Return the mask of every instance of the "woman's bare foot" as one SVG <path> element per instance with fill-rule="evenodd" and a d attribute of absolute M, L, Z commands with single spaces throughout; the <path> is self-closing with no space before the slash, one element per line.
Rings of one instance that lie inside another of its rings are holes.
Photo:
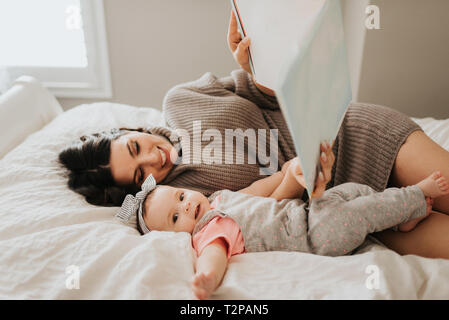
<path fill-rule="evenodd" d="M 427 207 L 426 208 L 426 216 L 415 219 L 409 221 L 400 225 L 399 226 L 399 230 L 403 232 L 407 232 L 413 230 L 419 222 L 427 217 L 432 211 L 433 199 L 444 195 L 449 194 L 449 184 L 445 178 L 438 170 L 426 178 L 418 183 L 417 185 L 423 192 L 426 198 Z"/>

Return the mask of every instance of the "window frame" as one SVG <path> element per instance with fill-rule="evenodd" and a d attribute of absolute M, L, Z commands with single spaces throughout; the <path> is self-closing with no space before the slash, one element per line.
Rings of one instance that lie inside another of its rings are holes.
<path fill-rule="evenodd" d="M 15 79 L 23 75 L 30 75 L 37 79 L 58 98 L 112 98 L 112 91 L 108 51 L 104 12 L 104 7 L 103 0 L 80 0 L 80 9 L 83 22 L 83 27 L 88 64 L 87 68 L 65 67 L 7 66 L 6 69 L 10 79 Z"/>

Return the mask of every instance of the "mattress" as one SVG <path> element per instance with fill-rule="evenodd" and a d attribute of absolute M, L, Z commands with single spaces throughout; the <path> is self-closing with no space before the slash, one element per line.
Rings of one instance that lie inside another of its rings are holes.
<path fill-rule="evenodd" d="M 163 115 L 158 110 L 111 103 L 96 103 L 76 107 L 61 114 L 40 130 L 32 134 L 0 160 L 0 299 L 193 299 L 190 283 L 194 273 L 195 254 L 192 248 L 190 235 L 185 233 L 153 232 L 141 237 L 137 230 L 113 219 L 117 207 L 98 207 L 90 205 L 80 196 L 67 188 L 66 171 L 57 164 L 57 155 L 62 148 L 82 135 L 118 127 L 137 127 L 163 124 Z M 249 253 L 232 257 L 222 284 L 211 299 L 449 299 L 449 260 L 424 258 L 413 255 L 402 256 L 374 242 L 367 242 L 355 255 L 339 257 L 327 257 L 295 252 L 271 252 Z M 415 119 L 433 139 L 449 151 L 449 120 Z"/>

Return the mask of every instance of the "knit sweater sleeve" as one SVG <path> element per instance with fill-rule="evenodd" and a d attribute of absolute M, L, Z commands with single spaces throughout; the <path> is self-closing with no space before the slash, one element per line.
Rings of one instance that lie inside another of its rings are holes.
<path fill-rule="evenodd" d="M 279 106 L 276 98 L 266 94 L 259 90 L 248 73 L 242 70 L 234 70 L 229 77 L 218 78 L 211 73 L 207 73 L 197 80 L 178 85 L 169 90 L 164 98 L 163 107 L 164 115 L 168 125 L 172 127 L 176 127 L 174 122 L 180 118 L 191 121 L 205 119 L 210 113 L 215 111 L 210 106 L 214 105 L 220 97 L 225 97 L 229 99 L 235 98 L 235 103 L 241 103 L 245 104 L 251 102 L 262 109 L 279 110 Z M 199 104 L 203 104 L 203 108 L 194 108 Z M 213 103 L 207 104 L 208 100 Z"/>
<path fill-rule="evenodd" d="M 259 90 L 252 78 L 246 71 L 240 69 L 238 70 L 234 70 L 229 77 L 219 79 L 219 82 L 221 82 L 225 88 L 229 88 L 236 94 L 242 97 L 251 101 L 261 108 L 264 109 L 277 110 L 279 109 L 279 105 L 276 97 L 266 94 Z"/>
<path fill-rule="evenodd" d="M 241 158 L 236 152 L 237 148 L 232 147 L 232 162 L 228 164 L 229 154 L 226 149 L 226 135 L 229 131 L 237 137 L 244 136 L 248 130 L 265 130 L 276 129 L 279 122 L 283 129 L 279 129 L 279 145 L 286 149 L 282 132 L 288 130 L 282 121 L 277 121 L 281 112 L 277 106 L 273 97 L 268 97 L 257 89 L 248 75 L 243 71 L 235 71 L 228 77 L 219 79 L 210 73 L 204 74 L 200 79 L 175 86 L 166 94 L 163 104 L 163 112 L 167 127 L 180 136 L 182 162 L 175 167 L 164 180 L 166 184 L 196 190 L 208 194 L 221 189 L 239 190 L 246 187 L 256 180 L 263 178 L 259 167 L 268 165 L 259 161 L 253 162 L 249 160 L 250 149 L 256 154 L 260 143 L 248 138 L 243 140 L 246 151 Z M 282 152 L 278 152 L 278 161 L 274 166 L 282 165 L 285 157 Z M 264 150 L 270 150 L 272 140 L 266 139 Z M 219 152 L 217 146 L 224 147 L 224 152 Z M 196 140 L 199 132 L 201 140 Z M 212 149 L 210 141 L 215 142 Z M 198 149 L 198 141 L 202 147 Z M 242 163 L 236 163 L 242 159 Z"/>

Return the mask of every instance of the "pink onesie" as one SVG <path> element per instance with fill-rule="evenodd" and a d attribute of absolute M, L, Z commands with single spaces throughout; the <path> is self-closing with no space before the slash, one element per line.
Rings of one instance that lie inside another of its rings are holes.
<path fill-rule="evenodd" d="M 219 217 L 215 217 L 204 227 L 192 237 L 193 246 L 198 256 L 200 256 L 204 248 L 217 239 L 221 238 L 227 243 L 227 255 L 228 259 L 233 255 L 243 253 L 244 251 L 244 241 L 239 226 L 232 218 L 226 217 L 225 218 Z M 215 209 L 221 199 L 221 195 L 217 197 L 210 205 L 211 209 Z"/>

